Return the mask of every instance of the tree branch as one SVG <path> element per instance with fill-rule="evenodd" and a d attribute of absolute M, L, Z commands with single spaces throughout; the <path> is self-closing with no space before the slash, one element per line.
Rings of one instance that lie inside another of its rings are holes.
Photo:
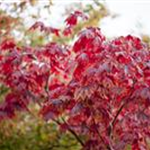
<path fill-rule="evenodd" d="M 113 128 L 119 115 L 127 103 L 124 102 L 120 107 L 117 112 L 111 124 L 111 125 Z"/>
<path fill-rule="evenodd" d="M 104 145 L 107 149 L 108 150 L 113 150 L 110 145 L 106 143 L 106 142 L 100 133 L 97 127 L 95 128 L 98 135 L 100 139 L 103 143 Z M 93 117 L 94 124 L 96 125 L 95 120 Z"/>
<path fill-rule="evenodd" d="M 81 145 L 82 146 L 84 147 L 84 143 L 76 133 L 75 131 L 71 129 L 68 123 L 62 118 L 63 122 L 68 126 L 68 130 L 76 139 Z M 57 120 L 52 120 L 55 122 L 59 125 L 61 125 L 61 123 Z"/>
<path fill-rule="evenodd" d="M 135 80 L 134 83 L 129 95 L 130 96 L 128 96 L 122 100 L 123 102 L 123 103 L 118 110 L 114 118 L 110 124 L 108 128 L 108 135 L 110 136 L 114 127 L 119 115 L 120 115 L 120 114 L 125 106 L 129 103 L 129 100 L 133 93 L 134 90 Z"/>

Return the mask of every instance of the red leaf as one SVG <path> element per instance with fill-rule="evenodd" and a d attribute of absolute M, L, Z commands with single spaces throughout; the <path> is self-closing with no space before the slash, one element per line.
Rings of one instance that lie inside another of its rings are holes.
<path fill-rule="evenodd" d="M 44 26 L 43 22 L 37 21 L 39 22 L 37 22 L 31 26 L 29 30 L 34 30 L 38 28 L 40 28 L 40 30 L 43 30 Z"/>
<path fill-rule="evenodd" d="M 77 26 L 78 20 L 79 17 L 83 19 L 81 20 L 87 20 L 88 18 L 85 14 L 79 11 L 75 11 L 75 12 L 69 15 L 69 17 L 67 17 L 65 21 L 67 26 L 66 27 L 63 32 L 64 36 L 67 36 L 71 34 L 73 30 L 72 29 L 76 24 Z"/>
<path fill-rule="evenodd" d="M 57 36 L 59 36 L 59 29 L 51 27 L 46 27 L 43 22 L 37 21 L 39 22 L 37 22 L 31 26 L 29 30 L 34 30 L 38 28 L 39 28 L 40 31 L 43 31 L 47 33 L 52 33 L 56 35 Z"/>
<path fill-rule="evenodd" d="M 72 26 L 76 25 L 77 23 L 77 15 L 73 14 L 71 14 L 65 21 L 67 25 Z"/>
<path fill-rule="evenodd" d="M 4 40 L 0 45 L 0 50 L 6 50 L 15 48 L 16 46 L 15 42 L 12 40 Z"/>
<path fill-rule="evenodd" d="M 68 26 L 74 26 L 78 23 L 77 22 L 78 17 L 80 17 L 84 20 L 88 19 L 89 18 L 85 15 L 83 15 L 85 14 L 79 11 L 75 11 L 74 13 L 70 14 L 69 18 L 68 16 L 67 19 L 65 21 Z"/>
<path fill-rule="evenodd" d="M 63 35 L 66 36 L 70 35 L 72 32 L 72 28 L 69 26 L 70 27 L 66 27 L 63 32 Z"/>
<path fill-rule="evenodd" d="M 89 27 L 91 28 L 88 28 L 80 33 L 79 36 L 78 40 L 75 43 L 73 49 L 76 52 L 85 52 L 83 51 L 88 52 L 101 52 L 102 48 L 102 43 L 104 42 L 105 38 L 101 33 L 99 28 L 95 28 Z"/>

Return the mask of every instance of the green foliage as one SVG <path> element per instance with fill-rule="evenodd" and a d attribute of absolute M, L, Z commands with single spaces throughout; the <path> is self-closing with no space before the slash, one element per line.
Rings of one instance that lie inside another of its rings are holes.
<path fill-rule="evenodd" d="M 67 150 L 65 149 L 74 150 L 79 150 L 80 146 L 74 137 L 68 132 L 58 132 L 58 127 L 56 124 L 52 123 L 47 123 L 35 116 L 24 113 L 25 114 L 21 114 L 14 120 L 4 121 L 0 123 L 0 150 Z M 35 113 L 35 110 L 31 110 L 34 111 Z"/>

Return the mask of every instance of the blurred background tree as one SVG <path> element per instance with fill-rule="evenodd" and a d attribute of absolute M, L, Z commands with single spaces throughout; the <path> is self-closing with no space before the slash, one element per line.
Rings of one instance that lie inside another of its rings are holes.
<path fill-rule="evenodd" d="M 76 35 L 82 28 L 92 26 L 99 26 L 100 22 L 100 20 L 110 14 L 107 8 L 101 3 L 97 1 L 99 0 L 93 0 L 93 2 L 94 3 L 85 5 L 84 3 L 77 2 L 70 4 L 72 5 L 67 6 L 63 15 L 64 19 L 70 13 L 76 10 L 84 11 L 87 15 L 88 14 L 89 18 L 85 23 L 81 20 L 79 24 L 74 28 L 74 32 L 69 36 L 65 38 L 62 34 L 59 38 L 57 36 L 39 32 L 38 31 L 32 32 L 28 32 L 28 28 L 37 21 L 42 20 L 41 18 L 45 18 L 45 21 L 51 22 L 50 17 L 53 12 L 51 12 L 51 7 L 55 4 L 55 0 L 54 2 L 50 0 L 42 3 L 41 1 L 31 0 L 20 0 L 20 2 L 13 3 L 1 2 L 0 5 L 0 41 L 10 38 L 10 39 L 14 39 L 22 45 L 30 45 L 35 46 L 41 45 L 47 43 L 45 42 L 56 41 L 62 43 L 68 42 L 71 38 L 72 40 L 75 34 Z M 43 9 L 45 13 L 43 16 Z"/>
<path fill-rule="evenodd" d="M 21 0 L 17 2 L 13 2 L 1 1 L 0 4 L 0 43 L 2 40 L 9 39 L 13 39 L 17 40 L 21 44 L 26 45 L 24 44 L 29 44 L 31 39 L 36 38 L 37 42 L 42 43 L 44 39 L 39 35 L 36 34 L 38 33 L 32 34 L 34 33 L 30 34 L 27 31 L 28 26 L 25 24 L 29 22 L 30 25 L 34 23 L 36 21 L 41 18 L 42 12 L 43 9 L 49 13 L 50 13 L 50 9 L 52 5 L 52 1 L 50 0 L 47 1 L 41 5 L 39 5 L 39 1 L 35 0 Z"/>
<path fill-rule="evenodd" d="M 141 36 L 143 41 L 149 45 L 150 47 L 150 36 L 145 34 L 142 34 Z"/>

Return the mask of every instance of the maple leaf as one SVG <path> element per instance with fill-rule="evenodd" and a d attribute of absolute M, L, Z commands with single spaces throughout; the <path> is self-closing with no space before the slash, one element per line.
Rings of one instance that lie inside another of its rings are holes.
<path fill-rule="evenodd" d="M 43 32 L 50 34 L 48 33 L 52 33 L 56 35 L 57 36 L 59 36 L 59 29 L 51 27 L 49 27 L 45 26 L 43 22 L 37 21 L 39 22 L 37 22 L 30 27 L 29 30 L 30 31 L 37 29 L 41 30 L 39 31 L 45 31 Z"/>
<path fill-rule="evenodd" d="M 6 50 L 15 48 L 16 46 L 15 42 L 12 40 L 4 40 L 0 45 L 0 50 Z"/>

